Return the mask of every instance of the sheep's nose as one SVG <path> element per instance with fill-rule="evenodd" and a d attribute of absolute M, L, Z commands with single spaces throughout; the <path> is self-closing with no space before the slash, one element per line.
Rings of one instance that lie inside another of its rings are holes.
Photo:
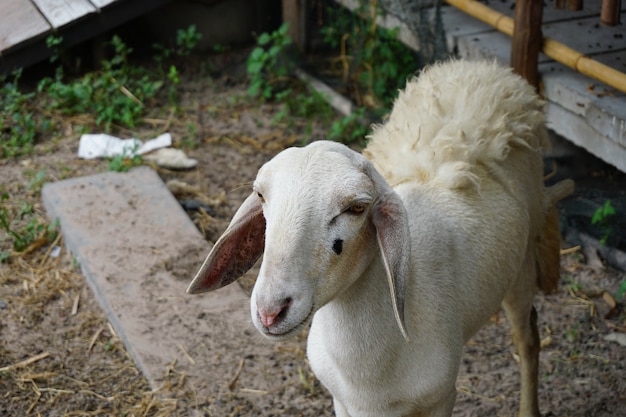
<path fill-rule="evenodd" d="M 279 322 L 285 317 L 290 306 L 292 302 L 292 298 L 287 298 L 281 303 L 277 304 L 277 307 L 272 307 L 268 308 L 258 307 L 258 312 L 259 318 L 264 327 L 268 328 L 275 324 Z"/>

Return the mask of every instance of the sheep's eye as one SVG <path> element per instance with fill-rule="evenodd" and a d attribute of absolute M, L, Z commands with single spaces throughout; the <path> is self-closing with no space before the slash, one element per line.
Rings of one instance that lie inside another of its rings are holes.
<path fill-rule="evenodd" d="M 365 212 L 367 205 L 364 203 L 355 203 L 351 205 L 350 205 L 346 211 L 346 212 L 350 214 L 359 215 Z"/>
<path fill-rule="evenodd" d="M 257 192 L 257 195 L 260 201 L 263 203 L 265 202 L 264 196 L 259 192 Z"/>

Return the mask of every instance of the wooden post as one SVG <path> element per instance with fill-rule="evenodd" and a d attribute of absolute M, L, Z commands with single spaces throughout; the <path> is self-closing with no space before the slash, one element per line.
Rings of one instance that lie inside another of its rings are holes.
<path fill-rule="evenodd" d="M 541 50 L 543 41 L 542 36 L 541 27 L 543 15 L 543 0 L 518 0 L 515 7 L 514 30 L 512 41 L 510 63 L 511 67 L 519 74 L 525 78 L 533 86 L 538 87 L 539 78 L 538 73 L 538 57 Z"/>
<path fill-rule="evenodd" d="M 601 17 L 601 23 L 608 26 L 612 26 L 616 25 L 620 23 L 620 18 L 621 0 L 602 0 Z"/>
<path fill-rule="evenodd" d="M 282 0 L 282 7 L 283 21 L 289 23 L 288 35 L 289 35 L 300 50 L 305 50 L 306 35 L 305 24 L 305 20 L 304 16 L 306 9 L 305 1 L 299 0 Z"/>
<path fill-rule="evenodd" d="M 579 11 L 583 9 L 583 0 L 568 0 L 568 9 L 572 11 Z"/>

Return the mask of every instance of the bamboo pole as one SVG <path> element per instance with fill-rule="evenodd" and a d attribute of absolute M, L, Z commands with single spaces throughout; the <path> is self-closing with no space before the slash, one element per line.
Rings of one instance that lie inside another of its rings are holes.
<path fill-rule="evenodd" d="M 569 67 L 580 73 L 602 82 L 622 92 L 626 93 L 626 74 L 625 74 L 588 57 L 577 51 L 561 43 L 544 36 L 543 43 L 542 52 L 549 57 L 560 63 Z M 512 36 L 514 29 L 514 23 L 513 19 L 486 6 L 474 0 L 444 0 L 449 4 L 459 9 L 469 15 L 488 24 L 503 33 Z"/>

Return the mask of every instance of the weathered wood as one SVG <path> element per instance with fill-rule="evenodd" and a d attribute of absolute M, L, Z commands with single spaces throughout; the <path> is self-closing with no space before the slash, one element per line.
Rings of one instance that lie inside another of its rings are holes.
<path fill-rule="evenodd" d="M 95 6 L 86 0 L 32 0 L 53 28 L 58 28 L 67 24 L 97 10 Z"/>
<path fill-rule="evenodd" d="M 305 8 L 302 0 L 282 0 L 283 14 L 283 21 L 289 23 L 288 34 L 294 42 L 300 49 L 304 50 L 305 48 L 306 19 L 304 18 Z"/>
<path fill-rule="evenodd" d="M 49 30 L 50 26 L 33 5 L 29 1 L 19 0 L 2 0 L 0 3 L 0 14 L 1 18 L 0 25 L 0 54 L 15 45 L 42 34 Z"/>
<path fill-rule="evenodd" d="M 602 24 L 609 26 L 614 26 L 620 24 L 620 18 L 621 0 L 603 0 L 602 4 L 601 15 L 601 20 Z"/>
<path fill-rule="evenodd" d="M 510 64 L 516 72 L 522 76 L 533 86 L 538 86 L 539 78 L 537 67 L 539 54 L 542 46 L 542 38 L 541 27 L 543 15 L 543 4 L 542 0 L 518 0 L 516 4 L 514 23 L 514 31 L 512 39 Z"/>
<path fill-rule="evenodd" d="M 100 9 L 105 7 L 119 0 L 90 0 L 93 5 Z"/>
<path fill-rule="evenodd" d="M 583 0 L 568 0 L 568 9 L 574 11 L 578 11 L 583 9 Z"/>
<path fill-rule="evenodd" d="M 4 74 L 14 69 L 31 65 L 46 59 L 51 55 L 51 51 L 46 45 L 45 41 L 46 35 L 52 31 L 51 27 L 31 2 L 27 0 L 0 0 L 0 45 L 6 37 L 5 32 L 13 37 L 19 33 L 19 42 L 11 42 L 12 49 L 0 49 L 0 74 Z M 56 33 L 63 37 L 63 47 L 68 48 L 107 31 L 141 15 L 160 7 L 173 0 L 94 0 L 106 5 L 106 8 L 99 13 L 90 13 L 84 16 L 75 24 L 68 24 L 59 28 Z M 25 4 L 30 5 L 30 14 L 20 14 L 21 20 L 7 14 L 11 9 L 6 6 L 16 3 L 19 7 Z M 38 17 L 45 25 L 45 30 L 40 30 L 27 36 L 23 35 L 24 28 L 28 28 L 32 21 Z M 13 31 L 8 32 L 9 26 Z"/>

